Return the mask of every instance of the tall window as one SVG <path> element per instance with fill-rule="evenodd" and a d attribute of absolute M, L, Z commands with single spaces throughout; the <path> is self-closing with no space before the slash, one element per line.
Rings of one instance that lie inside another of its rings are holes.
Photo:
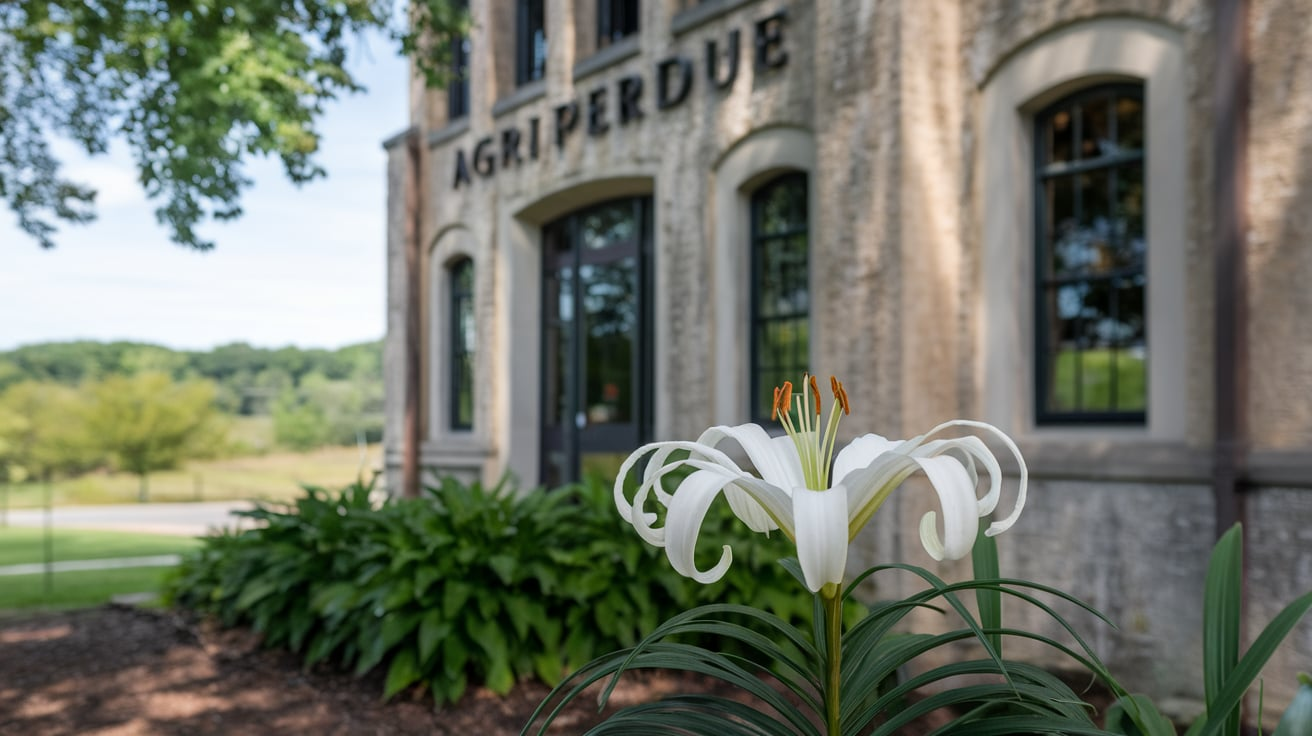
<path fill-rule="evenodd" d="M 1041 424 L 1098 422 L 1140 424 L 1146 421 L 1147 396 L 1145 179 L 1144 174 L 1145 127 L 1142 85 L 1104 85 L 1069 96 L 1043 111 L 1036 119 L 1036 376 L 1036 420 Z"/>
<path fill-rule="evenodd" d="M 639 31 L 639 0 L 599 0 L 597 13 L 598 23 L 598 49 L 603 48 Z"/>
<path fill-rule="evenodd" d="M 451 78 L 447 93 L 448 98 L 447 119 L 451 121 L 467 116 L 469 111 L 469 82 L 468 75 L 470 48 L 470 39 L 466 36 L 460 36 L 452 39 L 451 56 Z M 468 0 L 458 0 L 454 4 L 456 11 L 467 12 Z"/>
<path fill-rule="evenodd" d="M 450 428 L 457 430 L 472 429 L 474 420 L 474 359 L 476 347 L 476 329 L 474 311 L 474 267 L 471 259 L 463 258 L 450 267 L 450 363 Z"/>
<path fill-rule="evenodd" d="M 545 29 L 545 0 L 519 0 L 517 15 L 517 37 L 516 80 L 518 85 L 526 84 L 540 79 L 544 76 L 547 56 L 547 41 Z"/>
<path fill-rule="evenodd" d="M 751 388 L 751 411 L 753 421 L 765 422 L 770 419 L 774 387 L 786 380 L 797 382 L 809 366 L 808 190 L 806 173 L 794 172 L 774 179 L 755 191 L 751 198 Z"/>

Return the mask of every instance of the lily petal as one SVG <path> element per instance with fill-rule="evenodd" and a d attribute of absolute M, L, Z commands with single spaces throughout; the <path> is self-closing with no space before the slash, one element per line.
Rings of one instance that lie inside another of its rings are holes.
<path fill-rule="evenodd" d="M 835 457 L 832 476 L 832 481 L 835 486 L 853 471 L 867 466 L 876 458 L 884 453 L 898 448 L 904 442 L 896 440 L 890 440 L 875 434 L 865 434 L 854 439 L 840 450 Z"/>
<path fill-rule="evenodd" d="M 793 515 L 796 532 L 796 544 L 799 562 L 808 588 L 817 593 L 827 583 L 842 584 L 846 564 L 848 544 L 848 517 L 847 494 L 840 489 L 817 491 L 799 487 L 792 490 Z"/>
<path fill-rule="evenodd" d="M 732 439 L 740 445 L 755 468 L 760 478 L 773 485 L 785 489 L 803 485 L 803 476 L 797 452 L 791 440 L 786 437 L 772 437 L 759 425 L 750 423 L 736 426 L 715 426 L 708 429 L 698 438 L 697 442 L 716 449 L 724 439 Z"/>
<path fill-rule="evenodd" d="M 696 568 L 694 554 L 701 525 L 710 506 L 725 485 L 732 481 L 723 474 L 705 470 L 700 470 L 693 473 L 680 484 L 670 505 L 666 520 L 666 553 L 671 565 L 678 573 L 702 583 L 712 583 L 719 580 L 731 565 L 732 551 L 729 545 L 724 545 L 720 561 L 709 570 L 701 571 Z"/>
<path fill-rule="evenodd" d="M 973 485 L 965 468 L 955 457 L 915 458 L 938 495 L 943 515 L 944 534 L 941 540 L 938 535 L 935 512 L 931 511 L 922 516 L 920 528 L 922 544 L 934 560 L 961 559 L 970 553 L 977 536 L 978 528 L 977 502 Z"/>
<path fill-rule="evenodd" d="M 953 420 L 942 424 L 930 431 L 926 437 L 948 427 L 959 426 L 988 431 L 1011 451 L 1018 465 L 1019 471 L 1019 479 L 1017 497 L 1011 513 L 1005 519 L 994 521 L 986 531 L 986 536 L 995 536 L 1007 530 L 1015 523 L 1022 511 L 1027 497 L 1028 469 L 1020 450 L 1009 436 L 991 424 L 970 420 Z"/>

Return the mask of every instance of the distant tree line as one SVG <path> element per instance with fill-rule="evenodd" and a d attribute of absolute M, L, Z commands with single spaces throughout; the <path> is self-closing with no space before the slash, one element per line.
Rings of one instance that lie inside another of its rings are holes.
<path fill-rule="evenodd" d="M 5 456 L 5 447 L 42 445 L 41 453 L 59 455 L 58 446 L 81 447 L 50 460 L 62 472 L 76 471 L 79 464 L 97 465 L 106 459 L 86 449 L 95 444 L 54 435 L 85 432 L 93 425 L 102 437 L 110 430 L 127 433 L 126 426 L 167 425 L 161 413 L 144 412 L 145 399 L 112 401 L 115 396 L 168 397 L 168 402 L 198 417 L 202 405 L 230 423 L 241 417 L 264 417 L 271 420 L 275 444 L 296 451 L 326 445 L 381 440 L 383 397 L 381 341 L 352 345 L 337 350 L 286 348 L 268 349 L 237 342 L 207 351 L 180 351 L 146 343 L 77 341 L 31 345 L 0 353 L 0 464 Z M 219 454 L 265 449 L 258 447 L 236 447 L 207 428 L 211 452 Z M 116 456 L 119 467 L 137 472 L 132 466 L 159 469 L 147 462 Z M 23 426 L 35 433 L 34 424 L 40 424 L 45 440 L 24 436 L 14 427 Z M 226 422 L 199 422 L 218 427 Z M 174 423 L 187 424 L 182 418 L 174 417 Z M 48 467 L 44 459 L 33 467 Z M 137 442 L 148 447 L 154 440 Z"/>

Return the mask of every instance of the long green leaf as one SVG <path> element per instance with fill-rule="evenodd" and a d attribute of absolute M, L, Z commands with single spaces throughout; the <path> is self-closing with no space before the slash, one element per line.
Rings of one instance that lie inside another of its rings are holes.
<path fill-rule="evenodd" d="M 996 539 L 984 533 L 988 525 L 988 520 L 981 520 L 979 533 L 975 544 L 972 549 L 973 574 L 976 580 L 988 580 L 1000 578 L 1000 567 Z M 977 606 L 979 611 L 981 625 L 985 628 L 996 629 L 1002 627 L 1002 605 L 1001 592 L 994 588 L 985 586 L 975 588 Z M 999 655 L 1003 653 L 1001 636 L 993 638 L 990 642 Z"/>
<path fill-rule="evenodd" d="M 1243 697 L 1264 666 L 1286 637 L 1312 607 L 1312 591 L 1298 598 L 1283 609 L 1263 630 L 1231 672 L 1230 676 L 1213 699 L 1209 698 L 1206 720 L 1198 731 L 1199 736 L 1237 733 L 1237 731 L 1223 730 L 1225 723 L 1224 719 L 1210 717 L 1212 713 L 1229 713 L 1233 710 L 1237 710 Z"/>
<path fill-rule="evenodd" d="M 1204 681 L 1209 720 L 1224 719 L 1224 734 L 1238 734 L 1240 715 L 1238 703 L 1223 710 L 1218 707 L 1218 697 L 1239 660 L 1240 611 L 1242 572 L 1242 529 L 1237 524 L 1222 536 L 1213 549 L 1205 584 L 1203 617 Z"/>
<path fill-rule="evenodd" d="M 1108 729 L 1123 736 L 1176 736 L 1176 730 L 1170 720 L 1166 718 L 1146 696 L 1138 694 L 1120 697 L 1108 710 L 1105 718 Z"/>

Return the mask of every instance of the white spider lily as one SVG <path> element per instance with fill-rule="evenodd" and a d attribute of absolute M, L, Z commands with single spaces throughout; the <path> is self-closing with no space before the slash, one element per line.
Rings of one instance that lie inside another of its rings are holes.
<path fill-rule="evenodd" d="M 726 544 L 718 564 L 707 570 L 698 570 L 693 560 L 698 533 L 709 507 L 722 492 L 736 516 L 755 532 L 767 533 L 778 528 L 795 544 L 807 587 L 813 592 L 843 582 L 849 543 L 896 488 L 914 472 L 923 472 L 938 496 L 943 531 L 933 510 L 921 517 L 920 534 L 925 549 L 935 560 L 959 559 L 969 554 L 977 538 L 978 520 L 993 513 L 1001 497 L 1002 473 L 996 457 L 978 437 L 931 439 L 949 427 L 966 427 L 991 432 L 1014 453 L 1021 472 L 1014 508 L 1006 518 L 993 521 L 985 532 L 989 537 L 1007 531 L 1021 513 L 1026 499 L 1027 469 L 1016 445 L 993 425 L 967 420 L 949 421 L 909 440 L 890 440 L 872 433 L 858 437 L 833 455 L 839 418 L 850 411 L 843 384 L 831 378 L 835 401 L 823 433 L 819 427 L 820 399 L 815 377 L 804 377 L 802 395 L 793 399 L 791 382 L 775 390 L 775 416 L 783 425 L 787 436 L 772 437 L 757 424 L 711 427 L 695 441 L 656 442 L 640 447 L 625 460 L 613 489 L 618 512 L 648 543 L 665 548 L 672 567 L 679 573 L 705 584 L 720 580 L 732 562 L 732 549 Z M 741 446 L 756 473 L 746 472 L 718 446 L 729 439 Z M 640 460 L 650 456 L 632 503 L 624 492 L 624 482 Z M 691 470 L 670 494 L 662 485 L 665 476 L 678 469 Z M 667 509 L 664 526 L 655 526 L 659 515 L 645 509 L 652 496 Z M 977 497 L 978 469 L 981 465 L 990 478 L 987 493 Z M 678 451 L 688 452 L 685 459 L 670 459 Z"/>

